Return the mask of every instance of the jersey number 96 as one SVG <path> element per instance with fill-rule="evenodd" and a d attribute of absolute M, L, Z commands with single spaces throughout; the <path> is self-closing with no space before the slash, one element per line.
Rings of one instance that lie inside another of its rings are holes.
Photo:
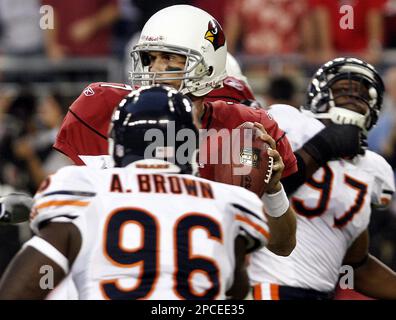
<path fill-rule="evenodd" d="M 127 290 L 120 287 L 117 279 L 105 280 L 100 283 L 102 293 L 108 299 L 147 299 L 152 293 L 157 283 L 160 271 L 160 240 L 161 232 L 159 224 L 154 215 L 140 208 L 121 208 L 111 213 L 105 227 L 104 253 L 113 265 L 124 268 L 140 267 L 140 272 L 136 286 Z M 196 228 L 202 228 L 212 240 L 222 242 L 221 228 L 217 222 L 208 216 L 200 213 L 186 213 L 177 220 L 173 229 L 174 260 L 173 291 L 180 299 L 201 299 L 208 300 L 216 298 L 220 291 L 219 276 L 219 269 L 215 261 L 209 257 L 196 256 L 191 253 L 192 243 L 191 232 Z M 141 231 L 140 247 L 132 249 L 125 248 L 122 243 L 123 227 L 129 223 L 137 224 Z M 192 275 L 197 272 L 204 273 L 212 285 L 204 291 L 194 290 L 191 280 Z"/>

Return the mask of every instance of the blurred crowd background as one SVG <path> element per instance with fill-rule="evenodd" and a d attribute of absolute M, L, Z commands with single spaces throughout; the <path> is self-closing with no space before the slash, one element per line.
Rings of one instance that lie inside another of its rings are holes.
<path fill-rule="evenodd" d="M 383 111 L 378 124 L 369 137 L 369 147 L 384 156 L 396 170 L 396 0 L 193 0 L 189 1 L 131 0 L 0 0 L 0 196 L 15 190 L 33 194 L 43 178 L 65 164 L 63 159 L 51 147 L 69 105 L 89 83 L 100 81 L 128 83 L 129 52 L 146 20 L 155 12 L 164 7 L 175 4 L 191 4 L 202 8 L 218 19 L 226 34 L 229 50 L 239 62 L 253 90 L 264 107 L 276 103 L 286 103 L 297 107 L 304 104 L 305 92 L 309 79 L 321 63 L 342 55 L 360 57 L 375 65 L 383 75 L 387 90 Z M 370 226 L 372 253 L 396 271 L 396 201 L 389 211 L 373 212 Z M 30 234 L 27 224 L 16 226 L 0 226 L 0 275 L 11 258 Z M 52 6 L 54 13 L 54 28 L 46 30 L 40 29 L 40 21 L 45 24 L 46 5 Z M 344 4 L 353 7 L 353 22 L 347 19 Z"/>

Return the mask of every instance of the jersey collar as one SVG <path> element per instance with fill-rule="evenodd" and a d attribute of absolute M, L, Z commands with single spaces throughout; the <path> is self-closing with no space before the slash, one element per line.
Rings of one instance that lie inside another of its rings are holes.
<path fill-rule="evenodd" d="M 131 163 L 125 168 L 131 169 L 135 170 L 133 171 L 148 173 L 148 172 L 153 173 L 180 173 L 181 169 L 176 165 L 170 162 L 158 159 L 143 159 Z"/>

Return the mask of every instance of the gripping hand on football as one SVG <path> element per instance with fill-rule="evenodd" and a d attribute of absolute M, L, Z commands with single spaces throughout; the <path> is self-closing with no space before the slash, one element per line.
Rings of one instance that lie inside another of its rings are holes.
<path fill-rule="evenodd" d="M 273 138 L 268 134 L 260 123 L 254 123 L 254 126 L 261 132 L 261 136 L 259 138 L 270 145 L 271 149 L 268 149 L 268 155 L 273 158 L 272 175 L 268 184 L 267 189 L 261 199 L 263 203 L 264 213 L 266 214 L 271 236 L 267 248 L 276 255 L 283 256 L 288 256 L 292 252 L 296 245 L 296 216 L 294 211 L 290 205 L 286 194 L 280 181 L 284 168 L 284 163 L 279 153 L 276 149 L 276 144 Z"/>
<path fill-rule="evenodd" d="M 258 129 L 262 133 L 259 137 L 261 140 L 269 144 L 271 148 L 268 151 L 268 156 L 273 157 L 272 174 L 270 180 L 267 185 L 266 193 L 271 194 L 279 192 L 282 188 L 280 181 L 284 168 L 284 164 L 282 158 L 279 153 L 276 149 L 276 145 L 275 141 L 266 131 L 263 125 L 259 123 L 255 122 L 254 127 Z"/>

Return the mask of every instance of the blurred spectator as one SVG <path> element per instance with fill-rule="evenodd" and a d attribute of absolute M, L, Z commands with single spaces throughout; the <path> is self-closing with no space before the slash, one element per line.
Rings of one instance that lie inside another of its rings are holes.
<path fill-rule="evenodd" d="M 135 33 L 140 31 L 140 21 L 141 13 L 139 9 L 135 6 L 134 1 L 128 0 L 118 0 L 118 3 L 120 15 L 118 20 L 115 24 L 113 30 L 112 53 L 114 53 L 118 58 L 123 59 L 124 57 L 124 51 L 128 43 L 131 38 Z"/>
<path fill-rule="evenodd" d="M 370 149 L 378 153 L 389 157 L 389 155 L 393 153 L 394 143 L 392 136 L 394 131 L 396 136 L 396 67 L 392 67 L 385 72 L 384 81 L 386 88 L 386 93 L 384 99 L 383 107 L 380 114 L 379 119 L 375 127 L 370 132 L 368 136 L 368 143 Z"/>
<path fill-rule="evenodd" d="M 340 54 L 346 53 L 359 56 L 370 63 L 377 63 L 381 57 L 383 42 L 383 11 L 386 0 L 310 0 L 310 5 L 313 11 L 313 15 L 315 24 L 315 30 L 317 30 L 316 38 L 318 45 L 318 54 L 317 58 L 318 62 L 326 61 L 334 58 Z M 347 13 L 340 9 L 345 5 L 350 5 L 353 9 L 353 13 L 351 19 L 345 20 L 353 26 L 351 29 L 341 27 L 341 19 L 347 17 Z"/>
<path fill-rule="evenodd" d="M 0 0 L 0 55 L 2 54 L 24 56 L 44 53 L 43 52 L 43 46 L 42 31 L 39 24 L 40 18 L 40 0 Z"/>
<path fill-rule="evenodd" d="M 387 265 L 394 270 L 396 269 L 396 216 L 395 209 L 396 203 L 394 199 L 390 210 L 378 210 L 374 209 L 372 212 L 371 219 L 369 226 L 370 238 L 370 251 L 374 256 L 378 258 Z"/>
<path fill-rule="evenodd" d="M 253 54 L 270 54 L 275 55 L 300 52 L 304 49 L 304 40 L 310 31 L 304 16 L 307 11 L 307 4 L 305 0 L 298 1 L 292 0 L 231 0 L 227 2 L 224 27 L 227 39 L 229 53 L 234 54 L 240 46 L 242 53 Z"/>
<path fill-rule="evenodd" d="M 112 27 L 119 17 L 118 0 L 69 0 L 65 1 L 53 0 L 41 0 L 44 5 L 51 5 L 54 9 L 54 19 L 55 25 L 53 30 L 46 30 L 45 35 L 45 39 L 47 56 L 53 60 L 59 60 L 66 57 L 85 57 L 108 56 L 112 50 L 110 48 Z"/>
<path fill-rule="evenodd" d="M 386 5 L 385 8 L 385 44 L 387 48 L 396 48 L 396 0 L 388 0 Z"/>
<path fill-rule="evenodd" d="M 31 238 L 31 233 L 28 222 L 15 225 L 2 225 L 0 222 L 0 279 L 8 264 L 15 254 L 20 250 L 21 244 Z M 7 195 L 15 191 L 15 189 L 10 186 L 0 184 L 0 197 Z"/>
<path fill-rule="evenodd" d="M 0 104 L 0 177 L 0 184 L 6 184 L 18 190 L 31 192 L 33 194 L 35 186 L 31 184 L 30 178 L 23 162 L 16 158 L 12 148 L 15 140 L 24 135 L 32 134 L 34 130 L 33 119 L 33 115 L 35 111 L 36 103 L 36 99 L 27 87 L 23 91 L 17 94 L 13 94 L 1 99 Z"/>
<path fill-rule="evenodd" d="M 268 106 L 275 104 L 288 104 L 286 105 L 296 106 L 296 102 L 295 98 L 296 94 L 296 87 L 293 81 L 290 77 L 284 76 L 277 76 L 270 79 L 268 87 L 266 91 L 265 99 Z"/>
<path fill-rule="evenodd" d="M 228 52 L 227 55 L 226 65 L 226 69 L 227 75 L 243 81 L 250 90 L 251 90 L 247 77 L 243 74 L 239 63 L 237 59 L 232 55 Z"/>
<path fill-rule="evenodd" d="M 141 17 L 139 29 L 141 30 L 146 22 L 153 14 L 162 9 L 169 6 L 180 4 L 191 4 L 191 0 L 159 0 L 161 1 L 155 0 L 131 0 L 135 6 L 139 9 L 141 13 Z M 166 23 L 171 23 L 171 21 L 166 21 L 168 22 L 163 22 Z M 180 26 L 183 27 L 188 27 L 186 26 Z"/>
<path fill-rule="evenodd" d="M 21 245 L 19 241 L 18 226 L 10 225 L 4 226 L 0 224 L 0 278 L 7 266 L 10 261 L 18 251 Z"/>
<path fill-rule="evenodd" d="M 66 157 L 52 148 L 56 135 L 61 124 L 65 113 L 61 103 L 61 99 L 59 94 L 53 93 L 42 99 L 37 108 L 36 121 L 37 131 L 33 134 L 24 136 L 14 141 L 13 149 L 17 158 L 26 163 L 33 185 L 37 188 L 40 184 L 49 174 L 53 174 L 60 168 L 70 164 Z"/>
<path fill-rule="evenodd" d="M 388 161 L 395 171 L 396 167 L 396 65 L 387 70 L 384 76 L 384 80 L 386 88 L 386 94 L 384 100 L 383 108 L 376 126 L 371 130 L 368 139 L 369 148 L 374 151 L 384 156 Z M 389 210 L 383 211 L 374 210 L 372 214 L 370 225 L 370 252 L 371 252 L 394 270 L 396 266 L 396 198 L 394 197 Z"/>
<path fill-rule="evenodd" d="M 192 0 L 191 4 L 195 6 L 204 10 L 213 16 L 220 24 L 222 27 L 224 24 L 224 13 L 225 15 L 224 9 L 226 5 L 229 0 L 215 0 L 217 1 L 209 0 Z"/>

